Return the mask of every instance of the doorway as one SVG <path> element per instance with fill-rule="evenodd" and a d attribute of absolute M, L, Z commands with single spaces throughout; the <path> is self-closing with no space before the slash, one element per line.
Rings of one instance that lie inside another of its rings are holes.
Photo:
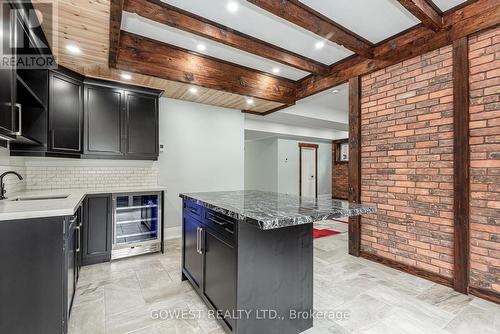
<path fill-rule="evenodd" d="M 318 145 L 317 144 L 299 143 L 299 188 L 300 196 L 307 197 L 317 197 L 318 193 L 318 186 L 317 175 L 318 171 L 317 164 L 317 155 Z"/>

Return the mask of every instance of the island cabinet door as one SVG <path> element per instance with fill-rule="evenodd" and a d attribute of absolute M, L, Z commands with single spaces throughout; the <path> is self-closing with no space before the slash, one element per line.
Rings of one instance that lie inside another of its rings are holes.
<path fill-rule="evenodd" d="M 183 221 L 183 271 L 200 290 L 202 286 L 203 270 L 203 256 L 201 252 L 201 223 L 189 215 L 184 212 Z"/>
<path fill-rule="evenodd" d="M 202 251 L 204 255 L 205 270 L 204 285 L 204 295 L 212 304 L 215 309 L 220 312 L 224 320 L 232 331 L 234 328 L 234 319 L 224 316 L 228 314 L 232 315 L 234 311 L 236 303 L 236 257 L 234 244 L 230 241 L 208 228 L 203 228 L 203 235 Z"/>

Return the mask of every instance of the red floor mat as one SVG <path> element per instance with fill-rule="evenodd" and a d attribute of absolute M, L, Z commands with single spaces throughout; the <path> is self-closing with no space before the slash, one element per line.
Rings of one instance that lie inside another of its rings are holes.
<path fill-rule="evenodd" d="M 313 228 L 313 237 L 314 239 L 329 236 L 339 234 L 340 232 L 332 230 L 326 229 L 319 229 Z"/>

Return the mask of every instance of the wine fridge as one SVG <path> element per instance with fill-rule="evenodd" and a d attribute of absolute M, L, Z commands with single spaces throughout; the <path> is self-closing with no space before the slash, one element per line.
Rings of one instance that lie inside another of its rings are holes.
<path fill-rule="evenodd" d="M 161 193 L 157 192 L 149 193 L 122 193 L 113 195 L 113 245 L 111 255 L 112 259 L 116 259 L 148 253 L 157 252 L 161 250 L 162 236 L 162 219 L 161 204 L 162 202 Z"/>

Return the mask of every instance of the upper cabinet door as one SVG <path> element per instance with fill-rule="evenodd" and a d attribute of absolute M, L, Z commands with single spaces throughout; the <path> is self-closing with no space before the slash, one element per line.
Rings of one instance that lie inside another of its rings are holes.
<path fill-rule="evenodd" d="M 83 84 L 82 82 L 60 74 L 51 72 L 50 77 L 49 118 L 49 151 L 65 153 L 82 153 L 82 136 L 83 114 Z"/>
<path fill-rule="evenodd" d="M 85 85 L 85 99 L 84 126 L 85 130 L 84 139 L 84 154 L 106 156 L 119 156 L 123 155 L 123 148 L 122 113 L 124 90 L 99 86 Z"/>
<path fill-rule="evenodd" d="M 159 142 L 158 135 L 158 97 L 153 95 L 131 92 L 127 92 L 126 99 L 126 139 L 126 153 L 129 158 L 146 159 L 157 159 Z"/>
<path fill-rule="evenodd" d="M 0 69 L 0 134 L 7 135 L 12 135 L 16 131 L 16 127 L 14 123 L 14 116 L 16 111 L 15 106 L 16 96 L 15 92 L 16 84 L 16 72 L 14 67 L 10 68 Z M 11 45 L 13 23 L 11 20 L 10 12 L 8 9 L 10 8 L 9 3 L 5 2 L 0 4 L 1 8 L 0 33 L 0 37 L 2 56 L 8 56 L 15 52 L 15 49 L 10 47 Z"/>

